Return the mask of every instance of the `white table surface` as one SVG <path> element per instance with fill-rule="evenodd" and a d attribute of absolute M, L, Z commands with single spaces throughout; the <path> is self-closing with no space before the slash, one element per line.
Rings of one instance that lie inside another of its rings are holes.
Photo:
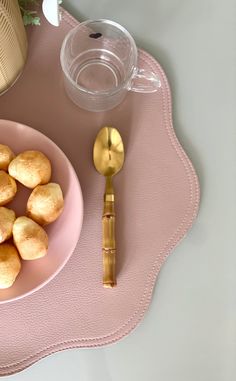
<path fill-rule="evenodd" d="M 178 137 L 194 164 L 200 178 L 202 198 L 199 216 L 191 231 L 169 258 L 159 274 L 152 303 L 142 323 L 127 337 L 114 345 L 101 349 L 64 351 L 46 358 L 24 371 L 9 378 L 18 381 L 37 380 L 118 381 L 231 381 L 236 379 L 236 225 L 236 103 L 236 6 L 234 0 L 96 0 L 64 0 L 64 6 L 80 20 L 91 18 L 107 18 L 115 20 L 124 25 L 133 35 L 139 45 L 154 55 L 164 67 L 172 88 L 174 125 Z"/>

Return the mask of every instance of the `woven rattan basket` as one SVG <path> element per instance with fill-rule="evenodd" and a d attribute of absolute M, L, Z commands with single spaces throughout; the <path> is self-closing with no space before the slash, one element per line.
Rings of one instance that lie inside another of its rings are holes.
<path fill-rule="evenodd" d="M 16 80 L 22 71 L 26 60 L 27 52 L 27 39 L 18 2 L 18 0 L 0 0 L 0 94 L 7 90 Z"/>

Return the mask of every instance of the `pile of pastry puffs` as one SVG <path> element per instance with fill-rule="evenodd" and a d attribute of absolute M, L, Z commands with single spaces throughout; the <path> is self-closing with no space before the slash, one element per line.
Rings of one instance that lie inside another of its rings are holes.
<path fill-rule="evenodd" d="M 16 156 L 8 146 L 0 143 L 0 289 L 11 287 L 20 271 L 21 267 L 21 260 L 34 260 L 42 257 L 46 255 L 48 247 L 48 236 L 43 226 L 53 222 L 59 217 L 63 210 L 64 203 L 62 190 L 59 184 L 50 182 L 51 176 L 51 164 L 49 160 L 42 152 L 33 150 L 24 151 Z M 17 193 L 17 181 L 32 190 L 27 202 L 25 216 L 16 216 L 15 211 L 5 206 L 13 200 Z"/>

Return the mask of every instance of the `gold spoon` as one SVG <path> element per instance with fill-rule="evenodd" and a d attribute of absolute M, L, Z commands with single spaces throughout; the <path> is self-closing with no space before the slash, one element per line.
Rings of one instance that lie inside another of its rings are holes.
<path fill-rule="evenodd" d="M 103 231 L 103 247 L 102 251 L 103 255 L 103 287 L 111 288 L 116 285 L 115 260 L 116 253 L 115 232 L 115 212 L 114 203 L 115 199 L 113 186 L 112 183 L 112 177 L 120 171 L 124 162 L 124 146 L 120 135 L 117 129 L 110 127 L 103 127 L 98 133 L 94 144 L 93 153 L 93 159 L 96 170 L 101 174 L 106 177 L 106 184 L 104 198 L 104 205 L 102 221 Z"/>

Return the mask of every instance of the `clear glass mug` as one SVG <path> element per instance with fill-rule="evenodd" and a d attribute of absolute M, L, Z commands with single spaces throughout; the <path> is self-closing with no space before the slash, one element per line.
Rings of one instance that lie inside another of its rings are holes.
<path fill-rule="evenodd" d="M 151 93 L 157 91 L 161 84 L 160 80 L 153 72 L 146 70 L 137 68 L 138 53 L 136 45 L 134 40 L 127 30 L 123 27 L 115 22 L 101 19 L 102 20 L 89 20 L 82 23 L 70 31 L 63 41 L 60 57 L 62 69 L 64 74 L 64 82 L 66 91 L 71 100 L 80 107 L 87 110 L 96 112 L 109 110 L 121 103 L 129 90 L 144 93 Z"/>

